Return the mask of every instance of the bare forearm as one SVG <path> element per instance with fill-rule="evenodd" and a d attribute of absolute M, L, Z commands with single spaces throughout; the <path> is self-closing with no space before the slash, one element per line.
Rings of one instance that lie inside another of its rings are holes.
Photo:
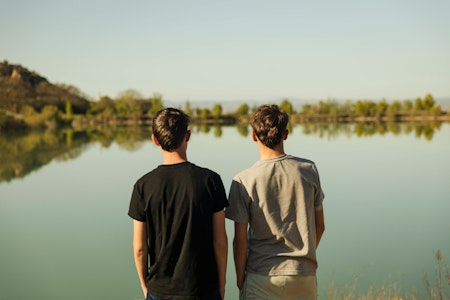
<path fill-rule="evenodd" d="M 144 294 L 145 296 L 147 293 L 146 280 L 148 273 L 148 256 L 147 251 L 141 250 L 135 250 L 134 252 L 134 256 L 135 264 L 138 275 L 139 281 Z"/>
<path fill-rule="evenodd" d="M 318 248 L 319 244 L 320 241 L 323 234 L 324 230 L 316 230 L 316 248 Z"/>
<path fill-rule="evenodd" d="M 228 240 L 225 227 L 225 214 L 223 210 L 218 212 L 214 213 L 213 218 L 213 242 L 214 250 L 218 272 L 219 290 L 222 299 L 224 299 L 226 280 L 226 274 L 228 251 Z"/>
<path fill-rule="evenodd" d="M 133 241 L 133 251 L 135 264 L 141 286 L 143 292 L 145 298 L 147 294 L 146 280 L 148 273 L 148 250 L 147 241 L 146 224 L 135 220 L 133 222 L 134 226 Z"/>
<path fill-rule="evenodd" d="M 247 232 L 248 224 L 243 224 L 235 222 L 235 234 L 233 242 L 234 261 L 235 263 L 236 275 L 237 285 L 239 289 L 242 289 L 245 277 L 245 273 L 247 260 L 248 245 Z"/>
<path fill-rule="evenodd" d="M 228 241 L 226 236 L 225 234 L 225 238 L 223 238 L 214 242 L 214 247 L 217 266 L 218 270 L 219 288 L 221 294 L 223 299 L 224 296 L 226 281 L 227 255 L 228 257 Z"/>
<path fill-rule="evenodd" d="M 323 209 L 322 205 L 315 209 L 315 217 L 316 237 L 316 249 L 318 246 L 320 241 L 325 230 L 325 226 Z"/>
<path fill-rule="evenodd" d="M 239 240 L 241 241 L 234 240 L 233 245 L 234 255 L 234 259 L 236 274 L 237 285 L 239 289 L 242 289 L 243 284 L 245 276 L 246 263 L 247 259 L 247 250 L 248 245 L 246 240 Z"/>

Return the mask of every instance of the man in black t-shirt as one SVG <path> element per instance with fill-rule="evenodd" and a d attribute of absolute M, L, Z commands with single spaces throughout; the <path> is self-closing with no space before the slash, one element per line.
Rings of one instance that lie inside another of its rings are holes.
<path fill-rule="evenodd" d="M 179 109 L 167 108 L 158 112 L 154 118 L 152 140 L 162 150 L 163 164 L 141 177 L 134 185 L 128 214 L 133 220 L 134 228 L 133 241 L 134 257 L 138 275 L 144 295 L 147 300 L 160 299 L 182 299 L 219 300 L 224 298 L 228 244 L 225 228 L 224 207 L 229 206 L 222 181 L 219 175 L 211 170 L 194 165 L 187 160 L 187 146 L 190 136 L 188 128 L 189 117 Z"/>

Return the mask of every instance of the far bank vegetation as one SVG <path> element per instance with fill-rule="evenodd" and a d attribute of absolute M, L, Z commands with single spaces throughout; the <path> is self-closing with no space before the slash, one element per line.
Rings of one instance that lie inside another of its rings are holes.
<path fill-rule="evenodd" d="M 0 130 L 12 130 L 20 128 L 37 128 L 41 127 L 54 128 L 63 126 L 82 127 L 112 125 L 149 125 L 156 112 L 165 107 L 163 95 L 156 93 L 147 98 L 136 90 L 130 89 L 121 93 L 114 98 L 103 96 L 96 100 L 91 99 L 74 86 L 63 84 L 53 84 L 43 77 L 18 65 L 11 65 L 6 62 L 0 63 Z M 296 108 L 288 98 L 278 103 L 290 116 L 292 123 L 321 122 L 374 122 L 397 121 L 420 121 L 425 120 L 446 121 L 450 119 L 448 113 L 439 106 L 430 93 L 421 98 L 389 101 L 383 99 L 376 101 L 371 100 L 339 101 L 333 99 L 323 100 L 313 103 L 305 103 Z M 232 111 L 225 111 L 220 103 L 216 103 L 209 107 L 194 107 L 190 101 L 186 102 L 178 107 L 191 116 L 193 122 L 198 123 L 223 124 L 228 125 L 246 123 L 250 114 L 255 110 L 257 106 L 244 103 L 239 105 Z"/>

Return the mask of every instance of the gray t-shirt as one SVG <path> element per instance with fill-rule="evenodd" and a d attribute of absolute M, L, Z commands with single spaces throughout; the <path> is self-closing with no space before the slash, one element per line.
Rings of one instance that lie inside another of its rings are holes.
<path fill-rule="evenodd" d="M 274 159 L 260 160 L 249 168 L 237 174 L 233 179 L 229 194 L 229 206 L 225 211 L 226 217 L 238 223 L 249 224 L 248 238 L 249 248 L 246 271 L 270 276 L 277 275 L 315 275 L 317 267 L 316 250 L 315 208 L 321 206 L 324 196 L 320 183 L 319 175 L 314 162 L 289 155 L 283 155 Z"/>

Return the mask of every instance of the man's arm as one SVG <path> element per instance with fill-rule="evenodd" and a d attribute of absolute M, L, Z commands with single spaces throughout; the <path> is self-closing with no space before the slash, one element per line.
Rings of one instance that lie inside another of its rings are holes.
<path fill-rule="evenodd" d="M 323 234 L 325 230 L 324 217 L 323 206 L 321 205 L 315 208 L 315 216 L 316 236 L 316 249 L 318 246 L 320 241 Z"/>
<path fill-rule="evenodd" d="M 223 210 L 213 213 L 213 239 L 215 255 L 218 270 L 219 286 L 219 291 L 221 295 L 222 299 L 224 299 L 225 288 L 226 280 L 227 256 L 228 256 L 228 241 L 226 233 L 225 224 L 225 214 Z"/>
<path fill-rule="evenodd" d="M 247 223 L 244 224 L 235 222 L 235 234 L 233 242 L 234 258 L 236 273 L 237 285 L 240 291 L 242 288 L 245 276 L 245 273 L 247 258 L 248 243 L 247 236 L 247 227 L 248 227 Z"/>
<path fill-rule="evenodd" d="M 142 290 L 144 294 L 144 299 L 147 295 L 146 278 L 148 274 L 148 253 L 147 236 L 146 223 L 135 220 L 133 220 L 133 225 L 134 229 L 133 234 L 133 245 L 134 259 L 136 267 Z"/>

